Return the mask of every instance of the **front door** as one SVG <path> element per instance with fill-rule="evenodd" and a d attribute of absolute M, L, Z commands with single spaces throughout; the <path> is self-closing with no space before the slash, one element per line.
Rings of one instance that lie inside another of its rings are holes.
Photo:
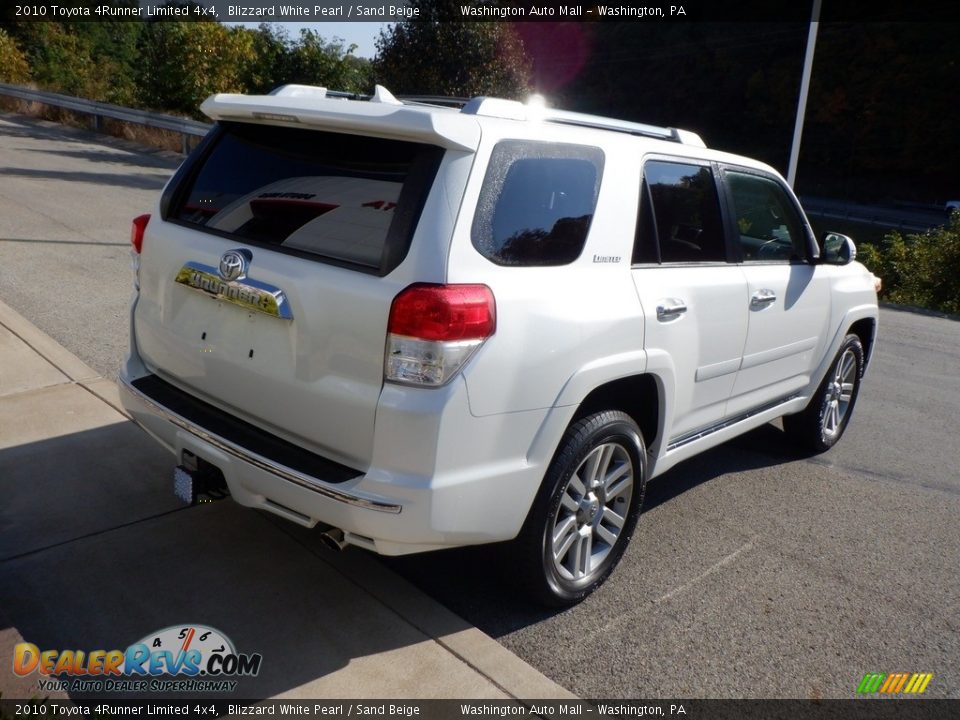
<path fill-rule="evenodd" d="M 789 397 L 807 386 L 817 358 L 821 357 L 825 345 L 830 313 L 830 286 L 826 274 L 830 269 L 816 263 L 812 256 L 813 238 L 808 226 L 790 194 L 776 177 L 754 171 L 724 168 L 723 175 L 730 212 L 736 223 L 735 235 L 747 287 L 748 331 L 741 364 L 726 412 L 730 417 Z"/>

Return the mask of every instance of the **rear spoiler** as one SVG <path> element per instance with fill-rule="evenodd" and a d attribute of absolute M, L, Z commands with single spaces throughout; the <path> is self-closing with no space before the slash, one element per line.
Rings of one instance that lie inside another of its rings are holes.
<path fill-rule="evenodd" d="M 320 92 L 286 92 L 272 95 L 215 94 L 204 101 L 200 110 L 214 121 L 238 121 L 297 127 L 312 127 L 355 134 L 368 134 L 394 139 L 433 144 L 449 149 L 475 151 L 479 144 L 481 133 L 479 124 L 476 119 L 453 110 L 438 112 L 437 108 L 423 109 L 416 106 L 380 100 L 375 96 L 370 100 L 353 99 Z"/>

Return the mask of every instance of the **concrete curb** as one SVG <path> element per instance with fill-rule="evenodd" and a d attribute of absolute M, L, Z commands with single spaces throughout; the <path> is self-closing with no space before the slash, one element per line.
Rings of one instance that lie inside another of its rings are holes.
<path fill-rule="evenodd" d="M 573 699 L 577 697 L 548 678 L 487 635 L 424 594 L 413 585 L 377 561 L 375 557 L 361 550 L 331 556 L 327 551 L 320 558 L 369 596 L 473 670 L 499 691 L 519 701 L 555 699 Z M 54 340 L 0 300 L 0 324 L 47 362 L 60 371 L 65 378 L 61 383 L 77 385 L 108 406 L 126 415 L 119 400 L 119 389 L 115 383 L 102 377 Z M 311 550 L 320 543 L 296 526 L 287 527 L 282 520 L 267 516 L 280 529 Z M 22 640 L 16 630 L 6 622 L 7 632 L 15 635 L 13 642 Z"/>
<path fill-rule="evenodd" d="M 0 301 L 0 323 L 18 337 L 28 346 L 58 369 L 72 381 L 78 383 L 100 379 L 100 375 L 46 334 L 6 304 Z"/>
<path fill-rule="evenodd" d="M 377 561 L 376 557 L 364 551 L 350 548 L 339 554 L 331 554 L 323 547 L 321 558 L 407 622 L 432 639 L 469 666 L 486 677 L 505 693 L 520 700 L 577 699 L 575 695 L 544 675 L 483 632 L 427 596 L 411 583 Z M 278 518 L 268 516 L 269 520 L 296 539 L 307 537 L 301 528 L 288 525 Z M 303 543 L 308 547 L 313 543 Z"/>

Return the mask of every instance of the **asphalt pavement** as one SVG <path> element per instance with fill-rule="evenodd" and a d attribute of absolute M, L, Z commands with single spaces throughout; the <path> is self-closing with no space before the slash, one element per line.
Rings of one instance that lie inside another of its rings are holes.
<path fill-rule="evenodd" d="M 512 591 L 509 547 L 473 548 L 391 560 L 387 565 L 563 687 L 583 697 L 741 697 L 850 698 L 865 672 L 933 672 L 926 696 L 960 698 L 960 547 L 956 526 L 960 511 L 960 421 L 960 322 L 912 312 L 883 308 L 879 344 L 844 441 L 826 454 L 810 458 L 794 451 L 772 424 L 680 465 L 650 484 L 644 515 L 622 563 L 608 583 L 584 603 L 563 613 L 532 609 Z M 126 308 L 130 284 L 126 241 L 131 217 L 150 210 L 160 184 L 178 158 L 13 116 L 0 116 L 0 297 L 107 378 L 113 374 L 126 345 Z M 138 482 L 165 488 L 168 473 L 159 466 L 141 471 Z M 306 544 L 315 539 L 291 526 L 283 532 Z M 203 521 L 190 529 L 207 540 Z M 374 567 L 385 564 L 363 555 Z"/>
<path fill-rule="evenodd" d="M 556 614 L 533 611 L 512 599 L 509 588 L 509 550 L 471 549 L 388 561 L 393 567 L 552 678 L 583 697 L 731 697 L 848 698 L 867 672 L 933 672 L 935 677 L 927 692 L 932 697 L 960 697 L 960 472 L 960 322 L 882 308 L 880 341 L 844 439 L 828 453 L 808 458 L 791 447 L 778 427 L 770 424 L 686 462 L 650 483 L 643 515 L 622 563 L 604 587 L 578 607 Z"/>

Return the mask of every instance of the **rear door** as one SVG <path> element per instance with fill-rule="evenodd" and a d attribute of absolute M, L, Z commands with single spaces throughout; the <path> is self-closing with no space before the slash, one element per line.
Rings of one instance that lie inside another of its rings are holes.
<path fill-rule="evenodd" d="M 722 222 L 714 168 L 708 163 L 651 159 L 645 163 L 637 237 L 632 272 L 644 315 L 645 346 L 651 371 L 673 374 L 673 397 L 667 399 L 667 444 L 675 445 L 721 420 L 736 377 L 747 332 L 746 304 L 747 300 L 746 284 L 739 266 L 728 261 L 729 254 Z"/>
<path fill-rule="evenodd" d="M 442 156 L 440 148 L 421 143 L 248 123 L 222 123 L 214 137 L 168 186 L 162 202 L 163 223 L 151 223 L 141 256 L 140 293 L 133 318 L 136 344 L 147 366 L 166 380 L 254 424 L 346 464 L 362 469 L 369 462 L 377 403 L 382 384 L 386 325 L 391 301 L 400 288 L 387 276 L 404 258 Z"/>

